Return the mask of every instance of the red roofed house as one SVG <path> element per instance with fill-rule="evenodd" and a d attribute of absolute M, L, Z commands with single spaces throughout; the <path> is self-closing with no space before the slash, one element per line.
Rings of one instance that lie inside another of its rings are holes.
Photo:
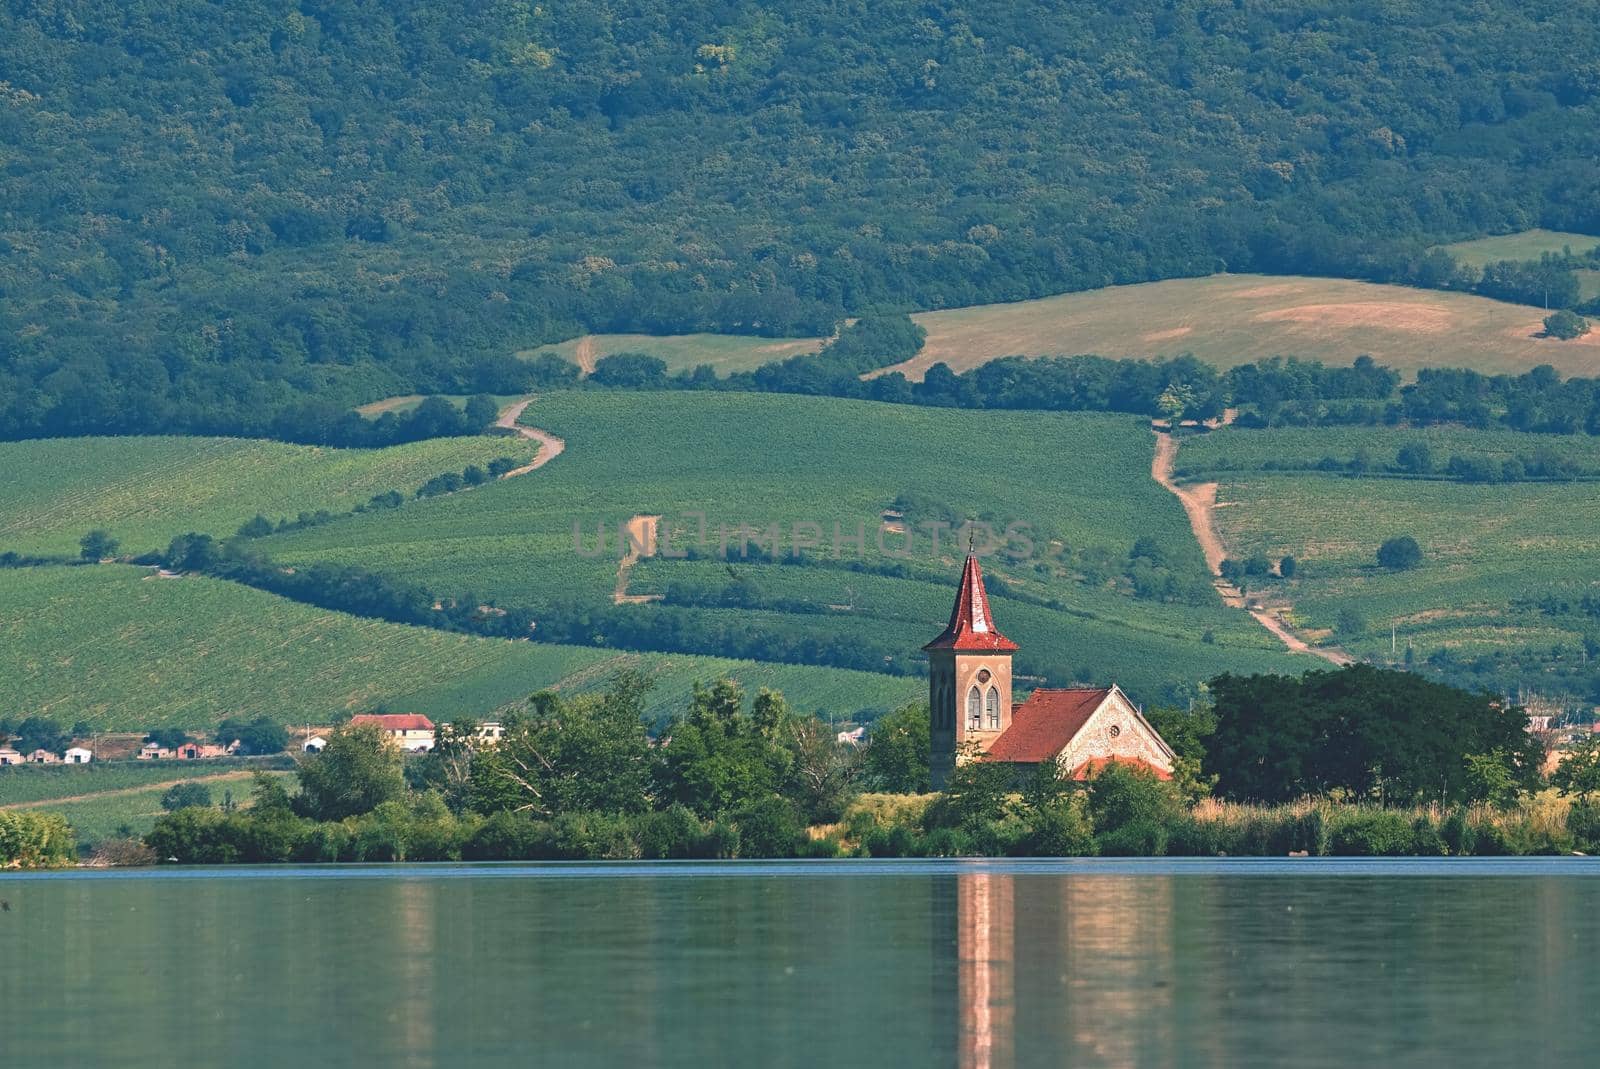
<path fill-rule="evenodd" d="M 404 753 L 417 753 L 431 751 L 435 744 L 434 724 L 425 716 L 418 714 L 363 714 L 352 717 L 350 725 L 378 724 Z"/>
<path fill-rule="evenodd" d="M 1021 704 L 1013 705 L 1011 656 L 1019 647 L 999 633 L 992 618 L 977 557 L 968 555 L 948 627 L 924 648 L 930 659 L 931 745 L 930 768 L 934 789 L 943 789 L 957 763 L 972 759 L 1003 761 L 1026 769 L 1051 761 L 1076 778 L 1083 778 L 1113 760 L 1146 766 L 1162 778 L 1170 778 L 1175 754 L 1118 686 L 1095 688 L 1037 689 Z"/>

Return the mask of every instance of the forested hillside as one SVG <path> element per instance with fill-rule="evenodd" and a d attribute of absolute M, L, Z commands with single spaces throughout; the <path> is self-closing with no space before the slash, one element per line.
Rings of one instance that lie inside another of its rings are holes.
<path fill-rule="evenodd" d="M 411 0 L 162 0 L 5 0 L 0 22 L 0 434 L 260 430 L 311 394 L 332 405 L 410 391 L 511 392 L 529 384 L 510 350 L 591 331 L 722 331 L 825 336 L 842 313 L 961 305 L 1218 270 L 1292 271 L 1443 285 L 1454 268 L 1430 243 L 1535 226 L 1599 233 L 1600 28 L 1581 6 L 1542 0 L 1418 4 L 1306 2 L 1048 4 L 1030 0 L 849 4 L 560 0 L 449 5 Z"/>

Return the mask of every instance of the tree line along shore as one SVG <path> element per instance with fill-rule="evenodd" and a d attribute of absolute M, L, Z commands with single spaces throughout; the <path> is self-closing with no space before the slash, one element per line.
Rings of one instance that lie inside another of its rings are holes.
<path fill-rule="evenodd" d="M 960 765 L 945 791 L 929 792 L 927 706 L 912 704 L 879 721 L 860 745 L 788 707 L 781 695 L 766 689 L 749 698 L 727 680 L 696 689 L 687 709 L 652 730 L 644 715 L 645 679 L 624 672 L 603 692 L 567 698 L 541 691 L 503 719 L 503 737 L 490 741 L 469 721 L 444 726 L 431 753 L 407 758 L 375 724 L 338 727 L 322 751 L 300 757 L 291 780 L 257 773 L 247 800 L 213 805 L 208 792 L 172 792 L 171 808 L 143 838 L 108 838 L 83 863 L 97 864 L 504 860 L 1025 856 L 1495 856 L 1591 852 L 1600 839 L 1600 742 L 1585 737 L 1551 761 L 1521 709 L 1400 672 L 1354 666 L 1301 676 L 1223 676 L 1211 682 L 1212 702 L 1189 709 L 1151 709 L 1148 714 L 1178 755 L 1172 780 L 1113 762 L 1080 781 L 1051 766 L 1023 776 L 1004 763 L 976 759 Z M 53 866 L 75 862 L 74 835 L 64 819 L 42 807 L 0 811 L 0 860 L 13 867 Z"/>

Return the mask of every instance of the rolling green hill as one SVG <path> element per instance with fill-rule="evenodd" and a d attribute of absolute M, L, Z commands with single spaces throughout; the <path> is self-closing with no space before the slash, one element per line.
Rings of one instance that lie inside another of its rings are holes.
<path fill-rule="evenodd" d="M 800 707 L 848 714 L 862 708 L 887 709 L 918 693 L 916 680 L 834 670 L 761 665 L 710 658 L 622 655 L 602 650 L 475 638 L 366 620 L 308 607 L 227 582 L 193 577 L 164 579 L 132 566 L 99 566 L 0 570 L 0 639 L 8 653 L 0 665 L 0 689 L 8 716 L 46 715 L 66 724 L 84 719 L 96 730 L 143 730 L 163 725 L 203 730 L 228 715 L 266 715 L 290 723 L 318 722 L 379 706 L 424 712 L 437 719 L 484 714 L 542 688 L 580 689 L 603 686 L 616 667 L 639 666 L 662 681 L 651 695 L 653 712 L 681 709 L 693 682 L 732 676 L 751 688 L 777 686 Z"/>
<path fill-rule="evenodd" d="M 120 540 L 122 553 L 134 554 L 165 548 L 171 538 L 189 530 L 228 536 L 259 512 L 273 520 L 319 509 L 340 512 L 394 489 L 407 497 L 432 476 L 504 456 L 530 460 L 537 447 L 527 440 L 484 437 L 439 439 L 373 450 L 346 450 L 239 439 L 162 437 L 57 439 L 0 444 L 0 468 L 9 474 L 0 496 L 0 549 L 29 554 L 76 554 L 78 540 L 88 529 L 103 528 Z"/>
<path fill-rule="evenodd" d="M 715 527 L 817 524 L 831 541 L 833 527 L 868 533 L 859 571 L 825 551 L 812 566 L 731 560 L 645 559 L 628 575 L 628 594 L 664 594 L 666 602 L 621 607 L 662 633 L 727 626 L 794 650 L 877 643 L 907 656 L 934 634 L 947 614 L 960 552 L 947 534 L 936 557 L 925 531 L 910 559 L 895 558 L 875 544 L 883 513 L 899 498 L 913 503 L 912 523 L 942 514 L 1026 522 L 1039 552 L 987 564 L 1017 596 L 996 602 L 996 613 L 1038 671 L 1056 680 L 1116 678 L 1153 699 L 1228 667 L 1264 669 L 1299 665 L 1244 615 L 1224 609 L 1208 586 L 1200 555 L 1177 503 L 1149 478 L 1152 437 L 1141 420 L 1114 416 L 933 410 L 811 397 L 583 392 L 546 396 L 523 417 L 567 440 L 563 456 L 535 476 L 378 516 L 363 516 L 260 541 L 281 562 L 357 564 L 443 592 L 548 612 L 566 602 L 609 605 L 618 574 L 617 525 L 632 516 L 705 513 L 716 543 Z M 1125 558 L 1140 537 L 1149 539 L 1174 592 L 1169 599 L 1131 596 Z M 592 550 L 597 524 L 608 527 L 613 550 L 587 558 L 574 549 L 574 523 Z"/>
<path fill-rule="evenodd" d="M 1600 538 L 1592 521 L 1600 502 L 1597 482 L 1530 481 L 1492 484 L 1384 475 L 1360 478 L 1314 471 L 1263 471 L 1261 466 L 1310 465 L 1327 455 L 1343 462 L 1365 449 L 1375 466 L 1393 464 L 1402 445 L 1427 444 L 1434 468 L 1442 470 L 1453 456 L 1489 458 L 1496 462 L 1544 453 L 1593 470 L 1600 466 L 1600 451 L 1592 438 L 1451 429 L 1362 429 L 1218 431 L 1181 446 L 1178 464 L 1190 479 L 1219 480 L 1217 522 L 1230 555 L 1241 559 L 1259 551 L 1273 558 L 1292 553 L 1300 564 L 1292 583 L 1260 582 L 1262 596 L 1291 599 L 1299 623 L 1318 632 L 1334 628 L 1344 612 L 1359 629 L 1343 631 L 1337 641 L 1354 652 L 1380 659 L 1391 656 L 1391 626 L 1397 650 L 1412 646 L 1414 662 L 1434 660 L 1457 681 L 1586 697 L 1598 682 L 1592 657 L 1600 650 Z M 1412 535 L 1424 550 L 1422 566 L 1394 572 L 1377 566 L 1374 553 L 1385 538 Z"/>

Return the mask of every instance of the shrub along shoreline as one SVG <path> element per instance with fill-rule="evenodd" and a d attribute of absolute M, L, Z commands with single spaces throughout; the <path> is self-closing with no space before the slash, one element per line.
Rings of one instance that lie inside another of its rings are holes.
<path fill-rule="evenodd" d="M 639 814 L 566 813 L 549 820 L 505 809 L 491 814 L 453 813 L 436 793 L 385 803 L 368 813 L 338 821 L 310 821 L 258 797 L 252 809 L 233 813 L 191 808 L 162 818 L 146 841 L 160 858 L 191 864 L 377 862 L 1023 857 L 1478 857 L 1545 856 L 1600 852 L 1600 806 L 1545 797 L 1504 811 L 1488 806 L 1390 808 L 1313 798 L 1273 807 L 1204 801 L 1193 808 L 1175 803 L 1162 781 L 1114 765 L 1090 782 L 1049 802 L 1013 792 L 988 814 L 963 813 L 943 796 L 868 794 L 836 823 L 806 827 L 791 802 L 770 798 L 717 818 L 702 818 L 681 803 Z"/>

